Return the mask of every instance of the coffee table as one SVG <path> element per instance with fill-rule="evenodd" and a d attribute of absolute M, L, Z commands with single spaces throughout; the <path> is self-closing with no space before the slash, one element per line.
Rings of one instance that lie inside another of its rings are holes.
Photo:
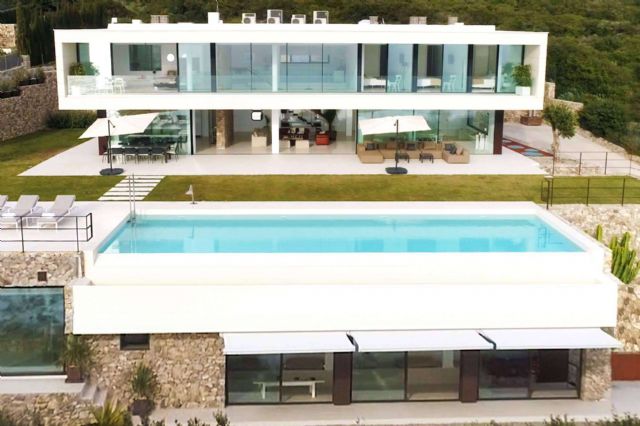
<path fill-rule="evenodd" d="M 423 160 L 429 160 L 432 164 L 434 161 L 434 159 L 433 154 L 424 152 L 421 152 L 419 155 L 419 159 L 421 163 L 425 161 Z"/>

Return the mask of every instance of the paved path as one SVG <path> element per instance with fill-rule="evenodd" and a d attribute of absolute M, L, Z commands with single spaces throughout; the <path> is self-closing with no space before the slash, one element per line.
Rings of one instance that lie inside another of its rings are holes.
<path fill-rule="evenodd" d="M 100 197 L 98 201 L 128 201 L 131 199 L 135 199 L 135 201 L 142 201 L 160 182 L 165 176 L 146 176 L 132 175 L 122 180 Z M 130 197 L 130 192 L 133 192 L 134 197 Z"/>

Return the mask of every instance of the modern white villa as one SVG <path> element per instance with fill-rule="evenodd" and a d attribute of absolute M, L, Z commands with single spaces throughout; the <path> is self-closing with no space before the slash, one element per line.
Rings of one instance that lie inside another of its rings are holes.
<path fill-rule="evenodd" d="M 0 401 L 25 376 L 65 377 L 66 371 L 56 362 L 65 333 L 86 336 L 95 352 L 83 395 L 108 395 L 127 405 L 134 399 L 129 385 L 132 370 L 143 360 L 158 377 L 157 406 L 164 408 L 224 408 L 254 413 L 268 405 L 318 404 L 313 408 L 375 403 L 451 404 L 450 412 L 483 405 L 488 400 L 522 400 L 522 408 L 544 398 L 588 405 L 609 398 L 611 349 L 620 345 L 611 332 L 617 321 L 617 280 L 608 272 L 605 248 L 573 226 L 533 203 L 216 203 L 142 202 L 133 207 L 126 203 L 90 202 L 81 204 L 76 214 L 91 215 L 93 240 L 67 252 L 37 238 L 38 253 L 1 252 L 8 272 L 0 289 L 0 323 L 5 323 L 11 352 L 0 352 Z M 121 138 L 114 144 L 132 157 L 136 148 L 162 145 L 182 154 L 354 154 L 363 162 L 376 162 L 401 148 L 411 158 L 435 157 L 457 163 L 472 155 L 501 155 L 503 110 L 543 109 L 547 33 L 497 31 L 493 26 L 441 25 L 385 25 L 372 20 L 350 25 L 326 23 L 327 14 L 319 11 L 309 23 L 283 23 L 279 11 L 269 11 L 269 23 L 257 23 L 251 14 L 243 24 L 225 24 L 213 13 L 208 24 L 113 23 L 103 30 L 56 30 L 59 102 L 62 109 L 97 109 L 110 118 L 133 111 L 160 111 L 145 133 Z M 398 115 L 424 116 L 430 130 L 410 132 L 399 141 L 394 134 L 361 135 L 361 120 Z M 529 93 L 517 93 L 511 70 L 521 64 L 530 65 L 533 81 Z M 97 75 L 71 75 L 73 71 L 90 63 L 98 70 Z M 38 238 L 37 229 L 24 231 Z"/>
<path fill-rule="evenodd" d="M 95 109 L 110 117 L 138 110 L 162 112 L 144 133 L 121 138 L 121 149 L 143 146 L 171 146 L 180 154 L 358 154 L 363 162 L 380 162 L 393 156 L 398 143 L 409 158 L 418 158 L 421 150 L 442 159 L 442 152 L 454 152 L 444 160 L 456 163 L 468 161 L 469 154 L 501 154 L 503 110 L 540 110 L 543 104 L 547 42 L 547 33 L 497 31 L 494 26 L 465 25 L 457 22 L 450 25 L 382 25 L 373 18 L 356 24 L 329 24 L 327 12 L 316 12 L 308 24 L 300 15 L 289 23 L 282 22 L 282 11 L 270 9 L 268 23 L 257 23 L 252 15 L 245 16 L 246 24 L 223 24 L 216 13 L 210 13 L 208 24 L 179 23 L 175 24 L 112 23 L 104 30 L 55 30 L 59 103 L 61 109 Z M 426 119 L 429 129 L 405 134 L 397 142 L 393 134 L 363 135 L 359 127 L 360 120 L 391 115 L 420 115 Z M 512 72 L 522 64 L 530 65 L 532 85 L 520 92 Z"/>

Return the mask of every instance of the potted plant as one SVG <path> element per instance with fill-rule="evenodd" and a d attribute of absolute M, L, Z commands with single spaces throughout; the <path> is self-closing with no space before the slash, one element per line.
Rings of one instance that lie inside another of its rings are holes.
<path fill-rule="evenodd" d="M 132 425 L 132 421 L 131 417 L 127 411 L 116 404 L 112 403 L 111 401 L 108 401 L 101 407 L 92 408 L 91 413 L 95 421 L 89 425 L 92 426 L 128 426 Z"/>
<path fill-rule="evenodd" d="M 331 141 L 335 141 L 337 137 L 337 133 L 333 128 L 333 123 L 337 115 L 337 110 L 331 109 L 327 110 L 323 110 L 321 116 L 327 121 L 328 125 L 329 138 Z"/>
<path fill-rule="evenodd" d="M 527 114 L 520 117 L 520 123 L 524 125 L 531 126 L 540 126 L 542 123 L 543 119 L 542 117 L 535 114 L 535 111 L 531 110 L 529 110 Z"/>
<path fill-rule="evenodd" d="M 71 383 L 80 383 L 84 381 L 85 374 L 90 368 L 92 364 L 93 351 L 90 344 L 84 337 L 70 334 L 67 337 L 60 356 L 59 362 L 64 366 L 67 377 L 66 382 Z"/>
<path fill-rule="evenodd" d="M 515 90 L 517 95 L 526 96 L 530 96 L 531 92 L 532 81 L 531 70 L 531 66 L 527 64 L 528 65 L 518 65 L 513 68 L 512 76 L 515 82 L 516 86 Z"/>
<path fill-rule="evenodd" d="M 136 366 L 131 379 L 131 385 L 134 396 L 134 400 L 131 407 L 131 411 L 133 415 L 138 415 L 144 418 L 150 414 L 154 405 L 153 400 L 155 396 L 157 388 L 157 377 L 150 367 L 141 362 Z"/>

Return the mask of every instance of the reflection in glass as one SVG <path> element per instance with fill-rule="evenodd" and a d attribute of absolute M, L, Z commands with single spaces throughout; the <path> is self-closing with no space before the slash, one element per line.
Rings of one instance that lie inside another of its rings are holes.
<path fill-rule="evenodd" d="M 180 67 L 179 82 L 180 91 L 185 92 L 210 92 L 212 89 L 211 51 L 210 44 L 196 44 L 188 43 L 186 44 L 179 44 L 178 51 L 178 58 Z"/>
<path fill-rule="evenodd" d="M 370 44 L 365 44 L 363 47 L 363 92 L 383 92 L 386 90 L 387 82 L 387 68 L 388 64 L 387 60 L 388 50 L 386 45 Z"/>
<path fill-rule="evenodd" d="M 512 75 L 515 66 L 522 64 L 524 47 L 521 45 L 501 45 L 499 48 L 498 71 L 498 92 L 503 93 L 515 93 L 515 89 L 516 85 Z"/>
<path fill-rule="evenodd" d="M 473 45 L 473 52 L 472 86 L 472 92 L 491 93 L 495 92 L 496 86 L 496 76 L 497 46 L 493 45 Z"/>
<path fill-rule="evenodd" d="M 189 110 L 177 110 L 175 111 L 161 111 L 148 126 L 143 133 L 137 134 L 114 136 L 112 146 L 123 148 L 133 148 L 137 150 L 150 149 L 161 147 L 170 152 L 174 152 L 180 155 L 187 154 L 191 154 L 190 133 L 191 135 L 191 119 Z"/>
<path fill-rule="evenodd" d="M 97 89 L 100 93 L 139 93 L 176 92 L 178 88 L 178 76 L 177 45 L 168 43 L 162 44 L 112 44 L 112 63 L 113 77 L 99 76 L 96 81 Z"/>
<path fill-rule="evenodd" d="M 388 45 L 388 71 L 387 92 L 412 92 L 412 57 L 413 45 L 407 44 L 398 45 L 394 44 Z"/>
<path fill-rule="evenodd" d="M 250 44 L 216 44 L 216 82 L 218 91 L 251 91 L 251 48 Z"/>
<path fill-rule="evenodd" d="M 252 91 L 260 92 L 272 90 L 272 70 L 273 62 L 272 58 L 273 48 L 271 44 L 251 44 L 251 74 L 252 78 L 251 85 Z"/>
<path fill-rule="evenodd" d="M 306 45 L 294 44 L 288 44 L 286 47 L 286 55 L 281 55 L 281 59 L 280 67 L 286 67 L 286 90 L 283 86 L 280 90 L 285 90 L 291 92 L 299 92 L 303 91 L 322 92 L 322 69 L 323 63 L 322 44 L 310 44 Z M 283 64 L 282 59 L 286 59 Z"/>
<path fill-rule="evenodd" d="M 443 45 L 419 45 L 418 48 L 416 84 L 416 88 L 418 92 L 440 92 L 442 83 L 442 65 Z"/>
<path fill-rule="evenodd" d="M 581 368 L 581 351 L 576 349 L 570 350 L 537 350 L 531 351 L 532 363 L 532 368 L 534 372 L 531 394 L 531 398 L 578 398 L 579 381 Z"/>
<path fill-rule="evenodd" d="M 353 44 L 347 45 L 343 44 L 339 45 L 323 44 L 323 66 L 322 70 L 323 78 L 323 92 L 355 92 L 357 89 L 357 45 Z"/>
<path fill-rule="evenodd" d="M 445 143 L 453 143 L 461 147 L 468 149 L 471 154 L 491 154 L 493 151 L 494 124 L 495 118 L 493 111 L 465 111 L 448 110 L 446 111 L 440 111 L 439 124 L 439 138 Z"/>
<path fill-rule="evenodd" d="M 58 365 L 58 361 L 64 340 L 64 303 L 63 288 L 6 288 L 0 289 L 0 375 L 15 375 L 48 374 L 62 373 L 62 367 Z"/>
<path fill-rule="evenodd" d="M 227 400 L 229 404 L 248 403 L 275 403 L 280 401 L 280 355 L 239 355 L 227 356 L 226 360 L 227 366 Z"/>
<path fill-rule="evenodd" d="M 77 62 L 82 63 L 87 63 L 91 62 L 90 58 L 89 47 L 89 43 L 78 43 L 77 46 Z"/>
<path fill-rule="evenodd" d="M 443 62 L 442 92 L 462 93 L 467 91 L 467 77 L 468 55 L 468 45 L 444 45 Z"/>
<path fill-rule="evenodd" d="M 528 398 L 529 394 L 530 366 L 528 350 L 499 350 L 497 351 L 481 351 L 479 382 L 479 399 L 517 399 Z"/>
<path fill-rule="evenodd" d="M 459 364 L 460 351 L 430 351 L 428 352 L 409 352 L 407 355 L 407 399 L 412 400 L 457 400 L 459 397 L 459 377 L 460 373 Z"/>
<path fill-rule="evenodd" d="M 308 353 L 304 354 L 287 354 L 283 355 L 282 398 L 282 402 L 331 402 L 333 389 L 333 354 L 315 353 L 317 354 Z"/>
<path fill-rule="evenodd" d="M 353 364 L 352 389 L 352 401 L 370 401 L 403 400 L 405 396 L 404 394 L 405 376 L 405 352 L 370 353 L 358 352 L 354 353 Z"/>

